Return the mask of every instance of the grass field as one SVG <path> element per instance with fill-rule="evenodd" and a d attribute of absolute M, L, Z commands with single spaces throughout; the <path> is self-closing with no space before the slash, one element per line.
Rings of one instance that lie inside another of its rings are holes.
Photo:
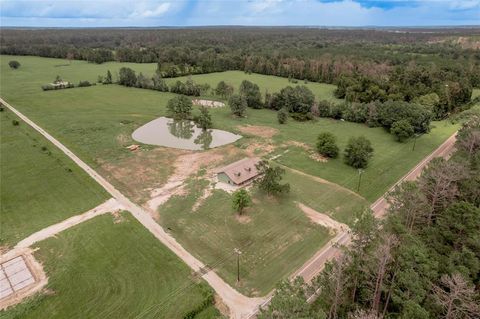
<path fill-rule="evenodd" d="M 0 130 L 1 134 L 0 151 L 1 155 L 0 186 L 0 211 L 1 239 L 0 246 L 10 246 L 34 232 L 74 215 L 82 213 L 98 205 L 109 197 L 103 189 L 54 146 L 26 124 L 10 111 L 4 110 L 0 115 Z M 12 121 L 20 121 L 18 126 L 13 126 Z"/>
<path fill-rule="evenodd" d="M 35 256 L 43 265 L 49 279 L 46 293 L 36 296 L 5 313 L 0 313 L 1 318 L 50 318 L 181 318 L 190 311 L 199 308 L 207 296 L 213 292 L 203 281 L 193 281 L 189 268 L 149 233 L 128 213 L 123 213 L 115 223 L 112 215 L 102 215 L 61 233 L 57 237 L 40 242 Z M 211 304 L 202 312 L 209 314 L 208 318 L 216 318 L 219 314 Z"/>
<path fill-rule="evenodd" d="M 64 60 L 33 57 L 15 57 L 22 65 L 19 70 L 10 70 L 7 64 L 10 57 L 1 56 L 1 95 L 54 135 L 58 137 L 86 161 L 97 167 L 103 163 L 119 164 L 132 155 L 124 148 L 132 142 L 130 135 L 134 129 L 155 118 L 166 114 L 166 104 L 172 94 L 112 85 L 44 92 L 40 90 L 40 85 L 53 79 L 57 73 L 75 82 L 81 79 L 93 79 L 107 69 L 119 68 L 121 64 L 108 64 L 96 65 L 74 60 L 70 66 L 54 67 L 65 62 Z M 362 176 L 363 184 L 359 193 L 372 202 L 381 195 L 402 176 L 418 163 L 421 159 L 430 153 L 459 127 L 448 122 L 434 122 L 432 132 L 417 139 L 415 151 L 411 151 L 413 141 L 398 144 L 392 136 L 380 128 L 369 128 L 364 125 L 327 119 L 302 123 L 291 121 L 286 125 L 278 125 L 275 112 L 267 110 L 248 110 L 248 117 L 240 120 L 231 117 L 228 108 L 212 110 L 214 127 L 236 132 L 239 125 L 256 125 L 272 127 L 279 131 L 273 138 L 277 146 L 289 141 L 305 142 L 309 147 L 315 146 L 316 136 L 323 131 L 329 131 L 337 136 L 339 146 L 342 150 L 350 137 L 364 135 L 372 141 L 375 153 L 370 165 Z M 357 190 L 358 176 L 357 171 L 345 165 L 341 157 L 326 163 L 319 163 L 309 158 L 305 149 L 294 149 L 277 159 L 280 163 L 324 178 L 353 190 Z M 168 174 L 161 173 L 159 169 L 158 180 L 164 180 Z M 131 67 L 147 68 L 149 66 L 135 64 Z M 219 77 L 219 73 L 202 77 Z M 268 85 L 274 81 L 266 81 L 264 85 Z M 167 156 L 165 151 L 158 157 Z M 162 171 L 168 171 L 167 164 Z"/>
<path fill-rule="evenodd" d="M 232 210 L 231 195 L 221 190 L 215 190 L 212 195 L 205 200 L 196 211 L 192 211 L 195 201 L 202 195 L 205 181 L 194 180 L 190 182 L 188 195 L 174 197 L 159 209 L 161 224 L 175 236 L 183 246 L 205 263 L 216 270 L 226 281 L 248 295 L 264 295 L 274 288 L 276 282 L 286 277 L 305 262 L 332 237 L 327 229 L 312 223 L 298 207 L 296 202 L 301 202 L 321 212 L 343 221 L 349 222 L 354 212 L 366 206 L 366 202 L 354 195 L 330 185 L 314 181 L 308 178 L 301 178 L 296 173 L 287 172 L 285 180 L 291 184 L 291 192 L 288 196 L 278 199 L 265 196 L 253 190 L 253 205 L 240 217 Z M 237 285 L 236 280 L 237 270 L 235 248 L 241 249 L 241 283 Z"/>

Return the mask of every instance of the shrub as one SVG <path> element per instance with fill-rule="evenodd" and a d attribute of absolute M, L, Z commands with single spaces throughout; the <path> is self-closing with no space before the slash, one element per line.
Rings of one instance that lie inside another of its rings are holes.
<path fill-rule="evenodd" d="M 11 69 L 18 69 L 21 65 L 18 61 L 14 60 L 10 61 L 8 62 L 10 63 L 8 63 Z"/>
<path fill-rule="evenodd" d="M 339 150 L 338 146 L 336 144 L 336 140 L 335 136 L 331 133 L 327 132 L 326 132 L 319 134 L 319 135 L 317 139 L 317 145 L 316 143 L 317 150 L 321 155 L 326 156 L 331 158 L 335 158 L 338 156 Z"/>
<path fill-rule="evenodd" d="M 18 120 L 12 120 L 12 125 L 14 126 L 18 126 L 20 124 Z"/>
<path fill-rule="evenodd" d="M 317 108 L 318 116 L 323 117 L 329 117 L 331 116 L 330 107 L 331 109 L 331 104 L 329 101 L 325 100 L 322 100 L 317 103 Z"/>
<path fill-rule="evenodd" d="M 285 124 L 287 121 L 288 116 L 288 112 L 283 108 L 277 112 L 277 117 L 279 124 Z"/>
<path fill-rule="evenodd" d="M 80 81 L 78 85 L 78 87 L 88 87 L 93 85 L 88 81 Z"/>
<path fill-rule="evenodd" d="M 345 163 L 355 168 L 367 168 L 369 159 L 372 157 L 374 151 L 370 141 L 361 135 L 360 137 L 350 139 L 344 152 Z"/>
<path fill-rule="evenodd" d="M 246 80 L 243 80 L 240 86 L 239 92 L 241 96 L 245 97 L 245 98 L 247 102 L 247 106 L 252 108 L 259 109 L 263 107 L 261 99 L 261 94 L 258 85 Z"/>
<path fill-rule="evenodd" d="M 246 112 L 247 107 L 247 103 L 245 98 L 244 97 L 237 94 L 233 94 L 230 98 L 228 103 L 233 114 L 239 117 L 244 117 Z"/>

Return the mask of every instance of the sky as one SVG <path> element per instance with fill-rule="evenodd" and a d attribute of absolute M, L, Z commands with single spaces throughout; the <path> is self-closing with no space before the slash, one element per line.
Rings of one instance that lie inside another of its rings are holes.
<path fill-rule="evenodd" d="M 417 1 L 401 0 L 135 0 L 5 0 L 0 0 L 0 26 L 74 27 L 113 27 L 198 26 L 227 25 L 286 26 L 420 26 L 480 25 L 480 0 L 421 0 Z"/>

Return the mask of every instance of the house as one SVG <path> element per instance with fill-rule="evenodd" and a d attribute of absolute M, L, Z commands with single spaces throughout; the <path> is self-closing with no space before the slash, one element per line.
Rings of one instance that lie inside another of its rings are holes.
<path fill-rule="evenodd" d="M 219 181 L 232 185 L 238 186 L 242 186 L 249 183 L 259 176 L 259 172 L 256 166 L 262 159 L 256 157 L 254 158 L 245 158 L 236 162 L 230 164 L 218 170 L 217 171 L 217 176 Z"/>

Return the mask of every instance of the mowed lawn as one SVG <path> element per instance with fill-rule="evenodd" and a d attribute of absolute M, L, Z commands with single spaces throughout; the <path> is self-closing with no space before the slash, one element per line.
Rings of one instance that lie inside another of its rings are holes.
<path fill-rule="evenodd" d="M 296 204 L 300 202 L 340 220 L 347 221 L 356 211 L 360 211 L 366 206 L 366 202 L 357 196 L 331 185 L 316 182 L 308 178 L 302 178 L 295 173 L 287 172 L 285 180 L 291 184 L 291 194 L 279 198 L 271 197 L 259 193 L 254 187 L 251 191 L 253 202 L 241 217 L 232 208 L 231 195 L 222 190 L 215 190 L 196 210 L 192 210 L 206 185 L 205 180 L 191 180 L 188 187 L 188 194 L 171 198 L 168 202 L 159 208 L 159 220 L 163 227 L 169 230 L 185 248 L 209 266 L 214 269 L 231 285 L 250 296 L 264 295 L 271 291 L 279 280 L 287 277 L 302 265 L 334 235 L 327 229 L 311 222 Z M 236 248 L 241 251 L 240 262 L 240 281 L 237 285 L 237 273 Z"/>
<path fill-rule="evenodd" d="M 0 151 L 1 155 L 0 184 L 0 230 L 1 246 L 11 246 L 31 234 L 44 228 L 74 215 L 82 213 L 96 206 L 109 198 L 108 194 L 92 179 L 72 161 L 54 146 L 21 120 L 12 112 L 5 108 L 0 114 Z M 13 126 L 12 121 L 19 121 L 19 126 Z"/>
<path fill-rule="evenodd" d="M 97 217 L 61 233 L 55 238 L 50 238 L 39 243 L 35 256 L 43 265 L 49 280 L 44 293 L 39 294 L 10 310 L 0 314 L 1 318 L 30 318 L 34 319 L 71 318 L 183 318 L 188 312 L 202 308 L 201 305 L 212 292 L 204 282 L 193 277 L 189 268 L 147 231 L 129 214 L 129 213 L 125 212 L 115 218 L 110 214 Z M 210 318 L 217 318 L 218 312 L 208 303 L 204 311 L 211 314 Z"/>
<path fill-rule="evenodd" d="M 17 70 L 9 70 L 8 61 L 11 57 L 1 56 L 1 95 L 58 138 L 90 164 L 96 166 L 106 162 L 114 163 L 126 157 L 134 156 L 124 147 L 133 143 L 131 136 L 133 130 L 158 117 L 166 114 L 166 104 L 173 94 L 111 85 L 44 92 L 40 89 L 41 84 L 51 82 L 57 73 L 76 83 L 82 79 L 94 79 L 108 69 L 124 65 L 112 63 L 96 65 L 74 60 L 70 66 L 54 66 L 68 62 L 58 59 L 49 59 L 34 57 L 14 57 L 23 65 Z M 344 164 L 342 156 L 324 163 L 311 159 L 305 149 L 289 146 L 289 151 L 284 154 L 283 144 L 293 141 L 305 143 L 308 147 L 313 148 L 319 133 L 325 131 L 331 132 L 337 137 L 339 148 L 343 151 L 349 138 L 362 135 L 370 139 L 375 150 L 371 163 L 362 176 L 362 182 L 359 193 L 372 203 L 392 185 L 458 129 L 458 125 L 454 125 L 447 121 L 433 122 L 431 132 L 418 138 L 413 152 L 413 140 L 402 143 L 396 142 L 393 136 L 381 128 L 369 128 L 365 125 L 322 118 L 313 121 L 301 123 L 291 120 L 285 125 L 278 124 L 276 113 L 269 110 L 248 110 L 246 119 L 233 119 L 228 108 L 212 109 L 214 127 L 239 133 L 237 127 L 243 125 L 252 125 L 272 127 L 279 131 L 272 139 L 277 147 L 276 153 L 283 155 L 276 160 L 282 164 L 328 180 L 355 191 L 358 185 L 358 171 Z M 146 65 L 128 64 L 133 67 L 146 68 Z M 215 73 L 207 76 L 221 78 L 220 73 Z M 275 81 L 270 80 L 261 82 L 267 86 Z M 287 84 L 287 79 L 277 78 Z M 226 75 L 224 80 L 229 81 Z"/>

